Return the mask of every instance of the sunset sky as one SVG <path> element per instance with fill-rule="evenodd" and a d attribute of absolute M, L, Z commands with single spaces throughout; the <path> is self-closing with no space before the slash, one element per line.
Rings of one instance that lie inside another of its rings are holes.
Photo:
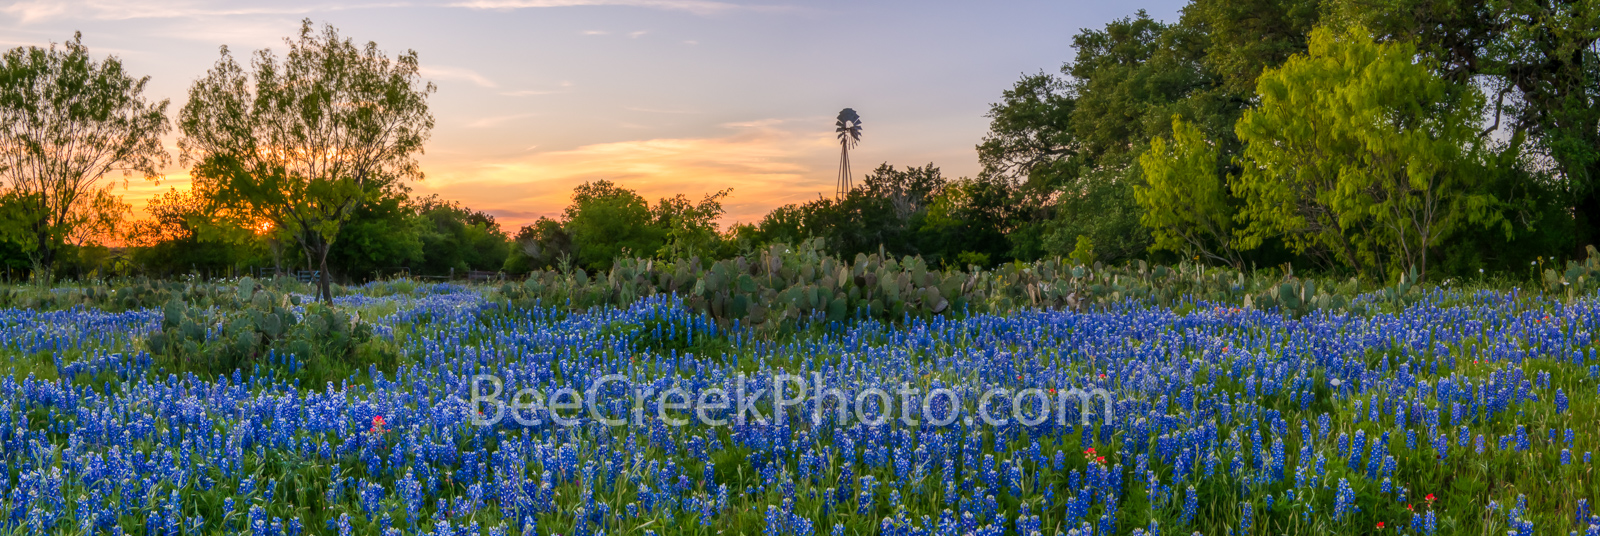
<path fill-rule="evenodd" d="M 542 215 L 558 215 L 577 183 L 605 178 L 634 189 L 650 200 L 680 192 L 694 197 L 731 187 L 726 222 L 752 222 L 777 206 L 832 193 L 839 153 L 831 122 L 840 108 L 853 107 L 863 116 L 863 141 L 851 157 L 857 176 L 885 161 L 899 166 L 935 163 L 950 177 L 975 175 L 979 168 L 974 148 L 987 129 L 987 106 L 1024 73 L 1055 70 L 1071 56 L 1071 36 L 1144 8 L 1156 19 L 1173 21 L 1182 2 L 1171 0 L 1136 2 L 1023 1 L 965 2 L 888 1 L 760 3 L 702 0 L 441 0 L 437 2 L 205 2 L 0 0 L 0 47 L 41 46 L 66 40 L 79 29 L 92 55 L 117 54 L 131 73 L 150 76 L 149 98 L 171 100 L 171 116 L 183 105 L 189 85 L 214 63 L 223 44 L 242 57 L 260 48 L 285 49 L 282 39 L 297 31 L 301 18 L 334 25 L 357 42 L 374 41 L 391 56 L 409 49 L 418 51 L 425 76 L 439 86 L 429 105 L 437 123 L 421 160 L 427 179 L 411 184 L 416 194 L 437 194 L 496 215 L 509 232 Z M 176 165 L 176 132 L 165 141 L 175 160 L 158 184 L 134 178 L 125 194 L 138 213 L 150 195 L 171 188 L 187 188 L 186 170 Z"/>

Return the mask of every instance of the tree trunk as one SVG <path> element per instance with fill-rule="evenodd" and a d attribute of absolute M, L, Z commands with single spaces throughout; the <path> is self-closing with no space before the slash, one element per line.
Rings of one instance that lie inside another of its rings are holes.
<path fill-rule="evenodd" d="M 280 240 L 276 238 L 269 238 L 269 244 L 272 254 L 274 271 L 272 276 L 276 277 L 283 275 L 282 260 L 282 244 Z"/>
<path fill-rule="evenodd" d="M 329 250 L 329 244 L 323 243 L 320 248 L 319 287 L 320 298 L 323 302 L 331 304 L 332 297 L 331 294 L 330 275 L 328 269 L 327 258 Z"/>
<path fill-rule="evenodd" d="M 33 277 L 36 283 L 48 288 L 53 282 L 53 269 L 56 258 L 56 250 L 48 243 L 47 237 L 41 234 L 33 261 Z"/>

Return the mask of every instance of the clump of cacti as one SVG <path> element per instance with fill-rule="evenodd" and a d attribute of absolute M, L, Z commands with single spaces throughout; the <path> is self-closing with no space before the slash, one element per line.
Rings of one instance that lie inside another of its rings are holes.
<path fill-rule="evenodd" d="M 1564 269 L 1559 270 L 1554 266 L 1543 269 L 1540 278 L 1546 292 L 1560 294 L 1569 297 L 1586 294 L 1592 294 L 1600 290 L 1600 253 L 1593 245 L 1586 247 L 1587 257 L 1583 262 L 1567 261 Z"/>
<path fill-rule="evenodd" d="M 207 296 L 212 306 L 202 307 L 174 295 L 163 307 L 162 328 L 147 335 L 146 346 L 159 363 L 173 369 L 212 373 L 230 371 L 254 362 L 262 363 L 269 354 L 281 358 L 278 362 L 290 364 L 292 373 L 300 364 L 322 360 L 343 360 L 355 353 L 359 345 L 371 339 L 371 328 L 343 310 L 321 304 L 301 304 L 298 296 L 274 291 L 247 277 L 240 280 L 230 293 L 213 293 Z"/>
<path fill-rule="evenodd" d="M 237 283 L 225 280 L 212 281 L 192 280 L 154 280 L 143 277 L 129 277 L 110 280 L 87 280 L 56 287 L 46 288 L 35 285 L 0 286 L 0 307 L 22 308 L 38 310 L 56 310 L 77 307 L 85 307 L 108 311 L 125 311 L 164 307 L 170 301 L 177 299 L 202 308 L 214 306 L 228 307 L 236 300 L 230 295 L 236 291 Z M 314 288 L 290 278 L 285 277 L 257 281 L 257 285 L 285 294 L 293 292 L 308 294 L 314 293 Z M 335 294 L 346 292 L 344 288 L 335 286 Z"/>
<path fill-rule="evenodd" d="M 1291 268 L 1248 271 L 1184 263 L 1173 266 L 1153 266 L 1139 260 L 1122 266 L 1084 265 L 1058 258 L 1026 263 L 1007 263 L 991 269 L 928 266 L 919 256 L 895 258 L 882 254 L 860 254 L 848 261 L 825 254 L 819 241 L 806 241 L 797 246 L 774 245 L 746 256 L 706 263 L 697 258 L 669 262 L 645 259 L 619 259 L 608 272 L 591 274 L 582 270 L 533 272 L 524 282 L 501 284 L 500 294 L 519 305 L 537 304 L 583 309 L 599 306 L 624 306 L 639 298 L 659 294 L 678 294 L 690 308 L 706 314 L 722 326 L 772 326 L 797 321 L 839 321 L 855 318 L 895 319 L 1009 311 L 1016 308 L 1079 309 L 1133 301 L 1166 306 L 1203 303 L 1269 310 L 1300 316 L 1319 310 L 1364 312 L 1377 301 L 1402 306 L 1415 298 L 1415 273 L 1402 278 L 1398 284 L 1381 289 L 1376 297 L 1362 298 L 1359 280 L 1317 282 L 1295 277 Z"/>

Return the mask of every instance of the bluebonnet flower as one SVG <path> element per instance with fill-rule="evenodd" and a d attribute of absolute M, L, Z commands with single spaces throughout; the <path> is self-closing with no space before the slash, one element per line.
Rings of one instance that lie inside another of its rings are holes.
<path fill-rule="evenodd" d="M 1354 507 L 1355 494 L 1347 479 L 1341 478 L 1338 483 L 1335 498 L 1335 503 L 1333 515 L 1335 521 L 1343 521 Z"/>
<path fill-rule="evenodd" d="M 858 497 L 858 504 L 857 513 L 864 516 L 873 510 L 873 494 L 876 483 L 874 476 L 867 475 L 860 478 L 860 493 Z"/>
<path fill-rule="evenodd" d="M 1193 522 L 1197 512 L 1198 504 L 1198 495 L 1194 486 L 1187 486 L 1181 517 L 1181 524 L 1186 526 Z"/>

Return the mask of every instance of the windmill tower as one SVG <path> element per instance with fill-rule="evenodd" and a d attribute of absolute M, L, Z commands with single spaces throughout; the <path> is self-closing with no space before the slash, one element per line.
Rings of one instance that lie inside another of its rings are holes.
<path fill-rule="evenodd" d="M 836 132 L 841 145 L 841 156 L 836 195 L 836 199 L 842 199 L 846 197 L 852 188 L 850 166 L 848 158 L 848 151 L 860 141 L 862 128 L 859 115 L 851 108 L 845 108 L 839 113 L 836 123 Z"/>

